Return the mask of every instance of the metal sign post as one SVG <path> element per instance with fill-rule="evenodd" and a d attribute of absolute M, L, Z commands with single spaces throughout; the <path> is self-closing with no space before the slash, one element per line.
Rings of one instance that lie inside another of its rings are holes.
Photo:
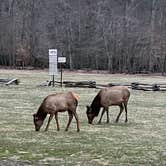
<path fill-rule="evenodd" d="M 61 74 L 60 83 L 61 81 L 61 86 L 62 88 L 62 83 L 63 85 L 62 80 L 63 80 L 62 77 L 62 63 L 66 63 L 66 57 L 58 57 L 58 63 L 60 63 L 60 68 Z"/>
<path fill-rule="evenodd" d="M 49 49 L 49 75 L 53 77 L 52 78 L 53 85 L 54 87 L 55 75 L 57 75 L 57 49 Z"/>

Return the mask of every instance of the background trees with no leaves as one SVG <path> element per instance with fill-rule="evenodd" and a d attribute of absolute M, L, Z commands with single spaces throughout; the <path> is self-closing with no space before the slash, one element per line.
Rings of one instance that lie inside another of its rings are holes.
<path fill-rule="evenodd" d="M 129 73 L 144 72 L 148 71 L 153 72 L 160 72 L 164 73 L 166 70 L 166 18 L 166 13 L 165 9 L 166 5 L 166 0 L 82 0 L 41 0 L 1 0 L 0 7 L 0 65 L 6 65 L 15 66 L 18 56 L 18 49 L 21 45 L 22 49 L 26 52 L 27 64 L 37 66 L 48 66 L 48 48 L 58 48 L 58 54 L 68 57 L 66 67 L 70 69 L 103 69 L 113 73 L 114 72 L 124 72 Z"/>

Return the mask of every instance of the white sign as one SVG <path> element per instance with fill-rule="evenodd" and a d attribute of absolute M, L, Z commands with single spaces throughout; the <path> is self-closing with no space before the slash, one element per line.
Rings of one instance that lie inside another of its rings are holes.
<path fill-rule="evenodd" d="M 49 56 L 49 63 L 57 63 L 57 54 L 56 56 L 50 55 Z"/>
<path fill-rule="evenodd" d="M 66 63 L 66 57 L 58 57 L 58 63 Z"/>
<path fill-rule="evenodd" d="M 49 75 L 57 75 L 57 49 L 49 49 Z"/>
<path fill-rule="evenodd" d="M 57 64 L 51 63 L 49 63 L 49 75 L 57 75 Z"/>
<path fill-rule="evenodd" d="M 53 56 L 57 56 L 57 49 L 49 49 L 49 56 L 52 55 Z"/>

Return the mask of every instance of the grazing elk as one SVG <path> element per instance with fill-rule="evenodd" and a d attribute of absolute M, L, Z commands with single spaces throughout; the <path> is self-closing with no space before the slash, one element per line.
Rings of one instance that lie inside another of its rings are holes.
<path fill-rule="evenodd" d="M 76 112 L 76 110 L 78 103 L 79 96 L 76 93 L 70 92 L 66 93 L 58 93 L 49 95 L 44 99 L 39 108 L 37 112 L 38 113 L 33 114 L 34 120 L 35 130 L 38 131 L 39 131 L 48 113 L 49 114 L 50 114 L 49 118 L 45 131 L 47 131 L 51 120 L 55 114 L 56 125 L 57 123 L 57 128 L 58 132 L 60 130 L 58 120 L 58 112 L 63 112 L 67 111 L 69 116 L 69 120 L 66 128 L 65 131 L 68 131 L 69 126 L 73 118 L 73 114 L 75 118 L 77 123 L 77 132 L 79 132 L 80 131 L 79 126 L 79 121 L 78 116 Z"/>
<path fill-rule="evenodd" d="M 123 111 L 124 107 L 125 108 L 126 118 L 125 117 L 125 122 L 127 122 L 128 121 L 127 116 L 127 105 L 130 95 L 130 93 L 127 87 L 123 86 L 112 86 L 114 87 L 109 87 L 101 89 L 92 102 L 91 106 L 87 106 L 87 111 L 88 123 L 91 124 L 94 118 L 94 117 L 98 116 L 99 112 L 101 107 L 103 107 L 103 111 L 102 111 L 100 119 L 98 123 L 102 123 L 101 122 L 103 115 L 105 112 L 106 110 L 107 116 L 107 123 L 109 123 L 109 114 L 108 112 L 109 106 L 116 105 L 117 105 L 120 107 L 120 111 L 116 119 L 116 122 L 118 122 L 120 116 Z"/>

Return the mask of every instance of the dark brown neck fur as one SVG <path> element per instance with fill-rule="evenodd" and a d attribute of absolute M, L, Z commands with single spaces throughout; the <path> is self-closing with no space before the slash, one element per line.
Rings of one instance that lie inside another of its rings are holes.
<path fill-rule="evenodd" d="M 92 114 L 93 113 L 96 115 L 94 116 L 98 116 L 101 106 L 100 102 L 101 100 L 101 98 L 100 91 L 94 99 L 91 105 L 92 110 Z"/>
<path fill-rule="evenodd" d="M 37 117 L 43 120 L 46 118 L 47 114 L 48 113 L 44 112 L 44 107 L 43 103 L 42 103 L 39 108 L 36 115 Z"/>

